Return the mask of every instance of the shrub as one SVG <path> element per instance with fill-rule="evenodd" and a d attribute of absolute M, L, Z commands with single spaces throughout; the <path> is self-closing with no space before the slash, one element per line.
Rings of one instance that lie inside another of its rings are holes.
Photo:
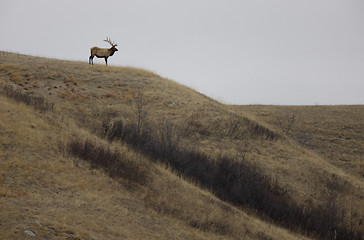
<path fill-rule="evenodd" d="M 329 193 L 330 202 L 327 207 L 310 205 L 299 205 L 292 200 L 285 188 L 280 187 L 277 180 L 263 174 L 259 168 L 245 159 L 237 160 L 222 156 L 213 159 L 201 152 L 181 146 L 179 134 L 184 131 L 166 121 L 158 124 L 145 123 L 143 131 L 139 131 L 135 123 L 126 123 L 120 120 L 115 122 L 105 129 L 105 134 L 109 140 L 118 139 L 126 142 L 137 150 L 155 160 L 163 162 L 179 173 L 191 179 L 207 189 L 209 189 L 218 197 L 233 204 L 253 209 L 259 214 L 289 228 L 311 233 L 323 239 L 331 239 L 335 236 L 339 239 L 353 239 L 358 240 L 362 239 L 361 233 L 355 233 L 345 225 L 342 211 L 330 208 L 335 203 L 334 192 Z M 272 133 L 267 132 L 263 127 L 256 125 L 253 132 L 262 136 L 273 137 Z M 328 218 L 332 220 L 327 223 Z M 336 184 L 328 184 L 331 186 Z"/>
<path fill-rule="evenodd" d="M 75 140 L 69 144 L 69 151 L 74 155 L 90 163 L 92 168 L 97 168 L 102 169 L 111 177 L 120 177 L 125 179 L 142 185 L 146 183 L 147 179 L 147 172 L 140 166 L 134 162 L 128 159 L 122 154 L 118 152 L 114 151 L 107 147 L 98 145 L 94 143 L 90 140 L 83 142 L 80 140 Z"/>
<path fill-rule="evenodd" d="M 271 140 L 275 140 L 278 135 L 271 130 L 249 119 L 233 113 L 230 113 L 227 119 L 218 119 L 214 124 L 214 126 L 217 126 L 222 137 L 237 139 L 254 139 Z"/>
<path fill-rule="evenodd" d="M 19 90 L 15 90 L 11 87 L 7 86 L 3 86 L 3 90 L 2 88 L 1 94 L 5 96 L 13 99 L 18 102 L 22 102 L 26 104 L 27 105 L 31 106 L 38 110 L 43 111 L 53 110 L 54 104 L 46 101 L 43 97 L 37 96 L 33 96 L 27 93 L 25 93 Z"/>

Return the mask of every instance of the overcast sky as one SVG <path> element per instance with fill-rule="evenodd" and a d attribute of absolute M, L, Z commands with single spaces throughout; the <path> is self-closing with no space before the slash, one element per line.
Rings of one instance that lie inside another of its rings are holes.
<path fill-rule="evenodd" d="M 133 0 L 105 1 L 87 0 L 83 1 L 35 0 L 0 0 L 0 50 L 10 51 L 55 58 L 88 61 L 90 46 L 109 47 L 103 40 L 108 36 L 117 43 L 119 51 L 108 59 L 109 65 L 142 67 L 188 86 L 225 103 L 238 104 L 282 104 L 286 105 L 337 104 L 364 104 L 364 0 L 182 0 Z M 94 62 L 104 64 L 104 60 L 95 58 Z"/>

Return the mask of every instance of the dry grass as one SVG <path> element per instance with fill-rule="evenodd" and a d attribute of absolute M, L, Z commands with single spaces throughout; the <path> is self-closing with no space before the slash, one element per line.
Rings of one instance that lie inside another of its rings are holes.
<path fill-rule="evenodd" d="M 275 172 L 289 186 L 292 182 L 303 200 L 308 200 L 307 194 L 311 194 L 311 200 L 319 202 L 321 193 L 326 191 L 325 183 L 332 175 L 339 176 L 343 183 L 348 183 L 348 189 L 342 193 L 340 204 L 349 213 L 354 203 L 356 212 L 355 216 L 357 227 L 363 230 L 364 195 L 362 191 L 364 185 L 362 167 L 364 143 L 363 139 L 364 131 L 364 106 L 236 106 L 235 109 L 249 115 L 257 121 L 265 121 L 274 129 L 284 135 L 286 139 L 282 143 L 278 143 L 261 150 L 258 159 L 262 159 L 266 170 Z M 281 124 L 288 123 L 291 115 L 295 115 L 295 121 L 288 135 L 282 131 Z M 278 159 L 272 159 L 272 155 L 276 155 L 280 152 Z M 296 184 L 303 181 L 307 182 L 306 186 Z M 294 175 L 291 173 L 300 173 Z"/>
<path fill-rule="evenodd" d="M 1 219 L 6 219 L 6 222 L 2 222 L 0 233 L 1 238 L 21 239 L 25 237 L 24 230 L 29 229 L 36 233 L 37 239 L 48 238 L 56 239 L 75 238 L 90 239 L 93 235 L 99 238 L 114 239 L 126 238 L 130 239 L 161 238 L 173 238 L 174 232 L 181 232 L 180 238 L 209 238 L 192 229 L 186 230 L 174 220 L 162 217 L 145 208 L 142 199 L 133 196 L 134 192 L 127 191 L 122 183 L 111 179 L 97 169 L 91 170 L 83 163 L 74 164 L 79 160 L 70 157 L 59 151 L 58 145 L 62 145 L 78 132 L 75 125 L 72 129 L 64 129 L 63 123 L 58 120 L 52 119 L 59 123 L 58 127 L 50 124 L 23 105 L 11 103 L 1 96 L 1 110 L 2 118 L 0 124 L 0 129 L 6 129 L 6 134 L 1 135 L 1 188 Z M 42 226 L 36 225 L 35 221 L 41 222 Z M 80 133 L 80 135 L 88 135 L 85 131 Z M 68 124 L 69 128 L 73 124 Z"/>
<path fill-rule="evenodd" d="M 268 239 L 291 239 L 300 238 L 285 230 L 260 221 L 217 199 L 209 193 L 176 176 L 162 165 L 153 163 L 129 147 L 115 143 L 111 144 L 97 137 L 86 128 L 81 128 L 76 125 L 88 116 L 94 116 L 94 111 L 89 112 L 87 104 L 75 108 L 71 99 L 45 94 L 48 101 L 58 102 L 53 112 L 40 112 L 22 103 L 17 103 L 0 95 L 1 104 L 0 135 L 1 144 L 0 189 L 0 218 L 5 220 L 0 225 L 0 239 L 22 239 L 26 237 L 24 230 L 32 230 L 36 235 L 35 239 L 51 238 L 56 239 L 90 239 L 94 236 L 100 239 L 223 239 L 229 238 L 261 239 L 262 235 Z M 150 173 L 148 182 L 141 185 L 131 185 L 127 178 L 111 178 L 99 168 L 90 168 L 89 164 L 69 155 L 66 149 L 68 144 L 75 139 L 90 139 L 101 146 L 108 146 L 114 151 L 122 152 L 125 158 L 138 164 Z M 50 79 L 41 79 L 36 76 L 46 75 L 38 69 L 33 75 L 41 86 Z M 99 105 L 106 100 L 98 95 L 94 96 Z M 0 75 L 2 83 L 8 84 L 8 78 Z M 130 102 L 125 104 L 133 112 L 135 106 Z M 125 91 L 132 96 L 130 90 Z M 41 92 L 46 90 L 39 87 Z M 61 86 L 57 82 L 54 86 Z M 73 115 L 73 110 L 78 113 Z"/>
<path fill-rule="evenodd" d="M 1 219 L 6 219 L 0 227 L 0 237 L 4 239 L 24 239 L 24 230 L 32 230 L 36 235 L 36 239 L 48 238 L 57 239 L 75 238 L 90 239 L 94 236 L 99 238 L 114 239 L 143 239 L 147 238 L 158 239 L 209 239 L 238 238 L 243 235 L 248 239 L 257 239 L 261 236 L 274 237 L 281 239 L 291 239 L 296 238 L 284 230 L 259 221 L 230 206 L 174 175 L 162 166 L 148 164 L 149 180 L 143 187 L 131 186 L 126 179 L 112 179 L 96 168 L 90 169 L 88 165 L 62 151 L 67 143 L 76 138 L 87 138 L 104 145 L 108 143 L 79 128 L 71 121 L 51 115 L 41 115 L 25 105 L 14 103 L 3 97 L 0 97 L 2 104 L 0 110 L 2 117 L 0 123 L 1 134 L 0 191 Z M 127 147 L 114 144 L 110 148 L 124 153 L 124 158 L 141 163 L 149 161 Z"/>
<path fill-rule="evenodd" d="M 364 161 L 364 143 L 363 139 L 364 131 L 364 106 L 356 105 L 358 106 L 300 106 L 296 107 L 284 106 L 246 106 L 238 107 L 243 111 L 252 113 L 259 119 L 267 122 L 278 131 L 282 131 L 280 123 L 285 122 L 294 114 L 295 120 L 289 133 L 288 137 L 304 147 L 309 149 L 323 157 L 327 161 L 349 174 L 353 175 L 360 179 L 364 177 L 361 167 Z"/>
<path fill-rule="evenodd" d="M 91 238 L 93 234 L 100 239 L 143 239 L 147 238 L 162 239 L 226 239 L 288 239 L 303 238 L 281 228 L 257 219 L 255 209 L 247 209 L 253 217 L 212 195 L 207 189 L 201 190 L 194 180 L 161 163 L 155 162 L 132 146 L 120 140 L 111 142 L 102 139 L 108 127 L 120 119 L 125 123 L 137 123 L 139 132 L 150 126 L 156 126 L 160 130 L 170 125 L 180 127 L 175 131 L 181 148 L 199 151 L 212 159 L 223 156 L 240 161 L 248 161 L 255 164 L 262 173 L 271 176 L 280 187 L 289 191 L 292 201 L 298 204 L 313 203 L 316 207 L 324 204 L 329 182 L 333 174 L 347 184 L 346 190 L 341 192 L 340 202 L 349 201 L 356 208 L 346 218 L 354 220 L 353 229 L 362 229 L 363 213 L 363 181 L 359 177 L 361 162 L 357 163 L 359 170 L 353 174 L 307 144 L 297 141 L 303 133 L 314 132 L 318 129 L 302 128 L 299 135 L 296 128 L 300 118 L 295 111 L 296 120 L 288 138 L 278 123 L 284 121 L 272 113 L 277 110 L 274 106 L 263 109 L 256 106 L 237 109 L 212 100 L 192 90 L 148 71 L 127 67 L 108 67 L 100 65 L 90 66 L 86 63 L 40 58 L 3 52 L 0 56 L 0 83 L 28 94 L 43 98 L 54 105 L 54 112 L 41 113 L 20 103 L 16 104 L 2 97 L 4 117 L 0 130 L 7 129 L 5 136 L 1 135 L 2 150 L 0 154 L 9 160 L 1 162 L 0 199 L 4 204 L 1 213 L 13 215 L 13 219 L 24 219 L 22 226 L 17 225 L 15 220 L 1 226 L 0 234 L 21 238 L 24 229 L 29 226 L 42 236 Z M 111 179 L 101 166 L 90 169 L 89 163 L 69 155 L 67 147 L 75 138 L 83 142 L 89 139 L 98 146 L 121 154 L 123 158 L 133 162 L 149 174 L 145 183 L 131 182 L 125 174 Z M 352 159 L 361 154 L 360 137 L 350 130 L 351 138 L 355 138 L 355 144 L 348 145 L 353 152 L 340 149 Z M 360 118 L 354 118 L 361 110 L 351 112 L 349 126 L 360 126 Z M 336 146 L 326 149 L 322 143 L 320 149 L 328 154 L 342 145 L 338 142 Z M 28 183 L 27 179 L 32 180 L 27 189 L 20 182 Z M 44 224 L 39 228 L 33 224 L 35 220 Z M 343 206 L 347 214 L 353 207 Z M 338 129 L 332 128 L 331 134 L 339 133 Z M 163 131 L 161 136 L 170 137 Z M 323 139 L 327 136 L 321 130 Z"/>

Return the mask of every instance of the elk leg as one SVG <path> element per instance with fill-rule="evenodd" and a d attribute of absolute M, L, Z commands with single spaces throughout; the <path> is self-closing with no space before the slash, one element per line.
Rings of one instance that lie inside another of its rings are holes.
<path fill-rule="evenodd" d="M 89 64 L 91 64 L 91 61 L 93 66 L 93 57 L 92 54 L 89 58 Z"/>
<path fill-rule="evenodd" d="M 107 57 L 105 57 L 106 67 L 107 65 Z"/>

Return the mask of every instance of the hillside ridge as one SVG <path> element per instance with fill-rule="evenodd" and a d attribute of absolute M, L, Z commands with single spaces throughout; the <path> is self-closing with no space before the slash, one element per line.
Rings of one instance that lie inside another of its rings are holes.
<path fill-rule="evenodd" d="M 310 237 L 326 239 L 332 234 L 346 234 L 348 239 L 360 239 L 363 219 L 363 182 L 360 176 L 360 168 L 353 174 L 342 166 L 326 160 L 327 156 L 309 147 L 311 143 L 303 144 L 299 140 L 302 134 L 297 128 L 290 134 L 286 134 L 279 125 L 279 118 L 267 110 L 263 113 L 242 107 L 224 105 L 184 86 L 145 70 L 127 67 L 107 67 L 99 65 L 90 66 L 86 63 L 26 56 L 1 52 L 0 57 L 0 77 L 3 95 L 27 104 L 32 108 L 38 108 L 34 114 L 51 122 L 46 124 L 59 126 L 61 139 L 56 140 L 58 147 L 51 151 L 60 158 L 58 151 L 66 152 L 78 166 L 90 166 L 94 169 L 105 169 L 97 175 L 105 174 L 113 179 L 123 179 L 124 193 L 133 189 L 143 196 L 138 202 L 160 215 L 183 222 L 187 226 L 178 230 L 182 235 L 192 227 L 194 236 L 204 233 L 206 238 L 230 237 L 235 239 L 242 235 L 251 239 L 291 239 L 304 237 L 286 232 L 279 227 L 268 233 L 264 229 L 265 224 L 245 215 L 230 204 L 238 204 L 240 209 L 252 213 L 257 211 L 258 217 L 301 233 L 307 233 Z M 315 212 L 322 215 L 330 212 L 333 221 L 319 229 L 310 227 L 310 222 L 302 222 L 300 227 L 275 220 L 280 216 L 286 218 L 290 215 L 303 218 L 303 208 L 307 212 L 327 208 L 327 212 Z M 174 197 L 170 193 L 176 194 L 171 185 L 178 189 L 194 189 L 196 199 Z M 206 214 L 205 220 L 194 218 L 193 202 L 201 198 L 200 214 Z M 352 145 L 356 155 L 351 155 L 350 160 L 360 155 L 360 137 L 355 137 L 359 141 Z M 185 180 L 190 184 L 199 186 L 211 192 L 201 195 L 195 187 L 185 187 Z M 335 195 L 335 213 L 326 201 Z M 182 198 L 191 210 L 176 207 Z M 3 97 L 4 102 L 9 102 L 8 109 L 20 107 Z M 162 234 L 155 238 L 165 238 L 168 234 L 159 229 L 155 234 Z M 118 164 L 129 158 L 121 167 L 131 171 L 119 171 Z M 213 205 L 221 206 L 211 214 L 207 214 Z M 276 206 L 263 207 L 268 199 Z M 243 188 L 241 178 L 251 184 Z M 292 209 L 290 213 L 283 211 L 283 205 Z M 361 128 L 363 122 L 353 120 L 352 124 L 356 123 Z M 161 176 L 164 181 L 155 179 L 156 174 Z M 243 216 L 244 222 L 235 220 Z M 102 159 L 109 159 L 107 166 Z M 343 205 L 350 200 L 351 206 Z M 74 168 L 69 161 L 68 168 Z M 9 178 L 3 171 L 3 178 Z M 262 186 L 256 189 L 250 185 Z M 267 120 L 264 116 L 275 117 Z M 341 218 L 340 211 L 346 212 Z M 19 122 L 18 129 L 24 127 Z M 340 187 L 332 187 L 339 182 Z M 33 155 L 35 150 L 26 153 Z M 14 148 L 16 144 L 8 143 Z M 2 128 L 7 128 L 7 122 Z M 157 186 L 163 186 L 161 191 Z"/>

